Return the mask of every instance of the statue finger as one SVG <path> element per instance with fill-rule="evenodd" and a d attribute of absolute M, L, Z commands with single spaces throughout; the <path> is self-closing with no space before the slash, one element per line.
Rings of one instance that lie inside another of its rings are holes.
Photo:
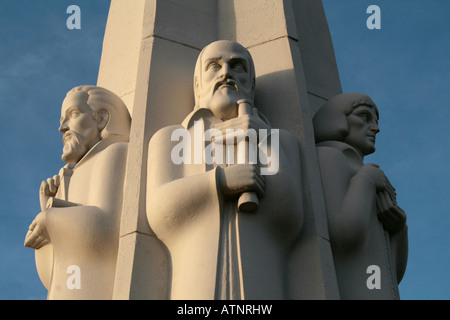
<path fill-rule="evenodd" d="M 38 232 L 35 231 L 37 230 L 32 230 L 34 231 L 29 231 L 26 236 L 24 244 L 27 247 L 33 247 L 33 245 L 36 240 L 39 236 Z"/>
<path fill-rule="evenodd" d="M 377 198 L 379 201 L 381 209 L 381 210 L 379 211 L 384 212 L 389 209 L 388 208 L 386 201 L 385 202 L 384 192 L 378 192 L 377 194 Z"/>
<path fill-rule="evenodd" d="M 259 183 L 255 183 L 253 187 L 250 191 L 254 191 L 260 199 L 261 198 L 262 198 L 264 194 L 264 187 Z"/>
<path fill-rule="evenodd" d="M 53 178 L 54 182 L 56 187 L 59 187 L 61 182 L 61 180 L 60 175 L 55 175 Z"/>
<path fill-rule="evenodd" d="M 30 237 L 33 231 L 32 230 L 28 230 L 24 240 L 24 244 L 26 247 L 29 242 Z"/>
<path fill-rule="evenodd" d="M 40 193 L 45 195 L 48 194 L 49 190 L 48 182 L 45 180 L 41 182 L 40 191 Z"/>
<path fill-rule="evenodd" d="M 391 197 L 387 190 L 386 189 L 383 193 L 383 196 L 385 200 L 385 202 L 387 206 L 387 208 L 391 208 L 395 206 L 394 205 L 392 201 Z"/>
<path fill-rule="evenodd" d="M 35 228 L 37 224 L 36 220 L 33 220 L 33 221 L 29 226 L 28 230 L 31 231 L 33 231 Z"/>
<path fill-rule="evenodd" d="M 55 182 L 53 178 L 48 178 L 47 180 L 49 188 L 50 194 L 48 195 L 52 195 L 55 194 L 57 189 L 56 190 Z"/>
<path fill-rule="evenodd" d="M 33 245 L 33 246 L 35 249 L 39 249 L 50 242 L 49 240 L 43 237 L 39 237 L 35 242 Z"/>
<path fill-rule="evenodd" d="M 262 192 L 264 190 L 265 184 L 264 179 L 260 177 L 256 176 L 255 178 L 255 182 L 258 187 L 258 190 L 259 188 Z"/>
<path fill-rule="evenodd" d="M 397 206 L 399 205 L 394 205 L 392 209 L 392 212 L 393 214 L 396 218 L 397 222 L 403 225 L 405 222 L 406 224 L 406 214 L 403 209 Z"/>
<path fill-rule="evenodd" d="M 39 249 L 40 248 L 42 243 L 45 239 L 41 237 L 38 237 L 34 243 L 33 242 L 33 246 L 35 249 Z"/>
<path fill-rule="evenodd" d="M 379 193 L 377 193 L 376 200 L 377 212 L 381 213 L 383 211 L 383 207 L 381 202 Z"/>

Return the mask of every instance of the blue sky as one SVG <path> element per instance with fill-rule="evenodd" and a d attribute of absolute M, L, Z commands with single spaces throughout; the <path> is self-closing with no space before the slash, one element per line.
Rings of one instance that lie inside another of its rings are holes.
<path fill-rule="evenodd" d="M 450 115 L 449 97 L 450 87 L 450 2 L 446 0 L 323 0 L 334 45 L 343 90 L 364 92 L 372 97 L 380 109 L 380 133 L 377 139 L 377 152 L 366 158 L 366 162 L 377 162 L 397 189 L 399 203 L 408 215 L 410 250 L 408 267 L 400 287 L 401 299 L 450 299 L 450 283 L 448 274 L 450 263 L 449 239 L 450 217 L 449 171 L 450 141 L 447 131 Z M 55 174 L 63 164 L 60 158 L 62 143 L 58 129 L 61 103 L 67 91 L 78 84 L 96 84 L 109 0 L 0 0 L 0 138 L 4 147 L 0 159 L 0 184 L 0 299 L 46 299 L 46 292 L 39 280 L 35 269 L 33 250 L 22 246 L 28 225 L 39 211 L 38 189 L 42 180 Z M 66 26 L 66 8 L 73 3 L 80 6 L 82 14 L 81 30 L 69 30 Z M 374 4 L 381 8 L 381 30 L 370 30 L 366 27 L 367 7 Z"/>

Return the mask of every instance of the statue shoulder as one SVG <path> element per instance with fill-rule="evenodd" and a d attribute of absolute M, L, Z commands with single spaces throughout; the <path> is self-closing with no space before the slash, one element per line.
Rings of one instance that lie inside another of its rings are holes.
<path fill-rule="evenodd" d="M 127 138 L 121 138 L 111 142 L 105 149 L 101 151 L 101 154 L 105 154 L 108 158 L 112 157 L 112 158 L 120 160 L 124 160 L 124 158 L 126 158 L 128 151 L 128 144 L 129 146 L 128 140 L 125 139 Z"/>
<path fill-rule="evenodd" d="M 332 167 L 347 168 L 351 168 L 352 174 L 354 174 L 364 165 L 363 160 L 356 150 L 351 146 L 345 143 L 338 141 L 327 141 L 318 144 L 317 147 L 318 155 L 320 163 L 327 163 L 328 166 Z"/>
<path fill-rule="evenodd" d="M 167 126 L 160 129 L 155 133 L 153 135 L 150 139 L 148 147 L 149 159 L 153 159 L 156 157 L 161 157 L 165 158 L 170 154 L 174 146 L 179 143 L 180 135 L 176 136 L 176 131 L 179 130 L 182 132 L 188 132 L 182 125 L 170 125 L 172 126 Z"/>
<path fill-rule="evenodd" d="M 120 140 L 113 142 L 107 146 L 102 150 L 100 150 L 98 154 L 95 158 L 97 159 L 95 165 L 98 168 L 103 167 L 106 173 L 111 171 L 112 173 L 116 172 L 120 168 L 125 168 L 124 164 L 126 163 L 128 154 L 128 148 L 129 142 Z"/>
<path fill-rule="evenodd" d="M 128 147 L 129 143 L 126 141 L 120 141 L 122 142 L 117 142 L 110 145 L 108 149 L 110 152 L 117 153 L 123 153 L 128 151 Z"/>
<path fill-rule="evenodd" d="M 149 144 L 151 145 L 163 141 L 170 141 L 171 138 L 174 131 L 179 130 L 187 130 L 181 125 L 170 125 L 172 126 L 167 126 L 160 129 L 155 133 L 153 135 L 150 140 Z"/>
<path fill-rule="evenodd" d="M 352 151 L 356 153 L 352 147 L 345 143 L 343 143 L 339 141 L 327 141 L 319 143 L 316 146 L 319 156 L 325 156 L 332 157 L 341 158 L 345 159 L 345 155 L 350 151 Z"/>
<path fill-rule="evenodd" d="M 320 157 L 321 156 L 339 157 L 343 157 L 343 153 L 342 150 L 336 148 L 331 146 L 326 145 L 322 145 L 318 144 L 317 146 L 316 144 L 316 149 Z"/>
<path fill-rule="evenodd" d="M 348 160 L 344 152 L 345 150 L 340 149 L 330 145 L 318 144 L 316 147 L 318 159 L 321 167 L 324 168 L 325 166 L 329 168 L 335 167 L 339 168 L 348 167 Z"/>

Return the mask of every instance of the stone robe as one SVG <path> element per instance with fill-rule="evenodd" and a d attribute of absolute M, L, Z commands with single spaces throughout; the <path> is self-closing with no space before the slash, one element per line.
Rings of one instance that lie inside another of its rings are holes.
<path fill-rule="evenodd" d="M 126 137 L 114 136 L 102 140 L 93 147 L 76 165 L 71 176 L 64 178 L 52 206 L 46 210 L 46 224 L 51 243 L 36 251 L 36 264 L 41 280 L 48 290 L 48 299 L 112 299 L 118 247 L 120 215 L 122 206 L 122 197 L 128 145 Z M 79 289 L 74 287 L 79 276 Z M 76 266 L 78 271 L 70 267 Z"/>
<path fill-rule="evenodd" d="M 147 215 L 150 226 L 157 236 L 167 247 L 171 257 L 172 276 L 171 285 L 171 299 L 288 299 L 287 271 L 288 257 L 293 244 L 299 235 L 302 223 L 302 205 L 299 149 L 296 139 L 286 132 L 280 130 L 279 169 L 278 174 L 265 176 L 265 192 L 263 198 L 259 198 L 259 209 L 255 212 L 239 212 L 237 208 L 237 199 L 230 199 L 225 197 L 219 187 L 217 166 L 203 164 L 174 164 L 171 158 L 171 152 L 179 142 L 171 140 L 172 133 L 178 129 L 186 129 L 194 136 L 193 121 L 201 121 L 204 131 L 218 121 L 208 109 L 198 109 L 190 114 L 181 125 L 166 127 L 157 132 L 152 138 L 149 144 Z"/>
<path fill-rule="evenodd" d="M 350 192 L 350 185 L 356 182 L 354 177 L 363 165 L 363 161 L 355 149 L 348 144 L 337 141 L 320 142 L 317 147 L 322 176 L 322 180 L 327 207 L 331 245 L 341 299 L 382 299 L 399 299 L 398 285 L 406 269 L 407 251 L 407 226 L 393 235 L 385 230 L 377 215 L 376 199 L 377 195 L 374 187 L 366 179 Z M 351 203 L 353 208 L 366 207 L 366 211 L 361 212 L 351 220 L 343 221 L 341 208 L 344 202 Z M 375 266 L 379 268 L 376 275 L 371 266 Z M 381 288 L 372 288 L 377 281 Z M 346 224 L 344 232 L 342 224 Z"/>

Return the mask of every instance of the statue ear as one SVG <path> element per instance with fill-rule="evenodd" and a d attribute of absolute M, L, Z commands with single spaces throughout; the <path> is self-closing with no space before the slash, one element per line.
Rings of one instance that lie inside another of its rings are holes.
<path fill-rule="evenodd" d="M 252 82 L 252 87 L 251 91 L 252 89 L 251 93 L 253 102 L 254 102 L 254 100 L 256 92 L 256 81 L 255 77 L 253 77 Z"/>
<path fill-rule="evenodd" d="M 194 92 L 195 106 L 198 107 L 198 105 L 200 102 L 200 96 L 199 92 L 200 88 L 199 89 L 200 85 L 199 81 L 198 76 L 194 76 Z"/>
<path fill-rule="evenodd" d="M 98 118 L 97 125 L 99 131 L 102 131 L 106 126 L 109 122 L 110 116 L 109 112 L 106 110 L 102 110 L 97 113 Z"/>
<path fill-rule="evenodd" d="M 197 96 L 198 94 L 198 92 L 200 88 L 199 88 L 200 86 L 198 76 L 195 76 L 194 79 L 194 92 Z"/>

